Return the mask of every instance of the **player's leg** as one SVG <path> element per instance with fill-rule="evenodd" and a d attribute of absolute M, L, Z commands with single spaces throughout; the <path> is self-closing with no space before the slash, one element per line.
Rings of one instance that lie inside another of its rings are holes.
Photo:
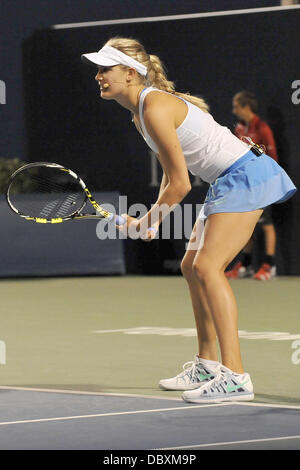
<path fill-rule="evenodd" d="M 206 223 L 204 231 L 204 241 L 203 246 L 199 249 L 194 261 L 194 271 L 203 288 L 214 322 L 221 349 L 223 364 L 237 372 L 243 372 L 240 356 L 237 323 L 237 307 L 235 297 L 229 283 L 224 275 L 224 271 L 227 266 L 251 237 L 258 219 L 262 213 L 261 209 L 256 211 L 236 213 L 219 213 L 210 215 Z"/>
<path fill-rule="evenodd" d="M 181 264 L 182 273 L 188 284 L 196 325 L 198 341 L 198 355 L 195 356 L 194 360 L 185 364 L 183 372 L 169 379 L 164 379 L 159 382 L 161 388 L 167 390 L 189 390 L 197 388 L 207 381 L 212 380 L 215 376 L 215 370 L 219 367 L 216 338 L 216 333 L 213 320 L 206 301 L 204 294 L 199 292 L 203 289 L 194 275 L 193 268 L 194 259 L 201 243 L 203 243 L 204 223 L 202 220 L 198 219 L 195 224 L 190 238 L 186 252 Z"/>
<path fill-rule="evenodd" d="M 215 361 L 218 361 L 218 356 L 216 338 L 216 332 L 210 310 L 203 292 L 203 288 L 196 277 L 193 268 L 194 260 L 200 244 L 203 244 L 204 226 L 203 220 L 198 219 L 194 226 L 186 252 L 181 264 L 181 270 L 184 277 L 187 282 L 190 294 L 195 320 L 197 331 L 199 353 L 199 357 Z"/>
<path fill-rule="evenodd" d="M 237 390 L 234 385 L 228 385 L 232 393 L 238 391 L 235 396 L 240 395 L 247 399 L 253 399 L 251 390 L 243 390 L 244 383 L 239 382 L 240 378 L 247 379 L 245 383 L 251 382 L 250 377 L 244 373 L 241 357 L 238 333 L 238 314 L 236 300 L 229 283 L 224 274 L 225 268 L 246 244 L 253 232 L 262 210 L 237 213 L 220 213 L 210 215 L 205 225 L 203 246 L 199 248 L 194 260 L 193 268 L 198 281 L 203 287 L 202 291 L 206 299 L 210 311 L 212 315 L 220 346 L 222 356 L 223 374 L 227 375 L 227 383 L 240 384 Z M 198 389 L 184 394 L 183 398 L 190 401 L 203 399 L 196 395 L 205 385 Z M 226 389 L 218 386 L 217 391 L 218 399 L 229 399 Z M 209 383 L 214 387 L 213 382 L 220 380 L 216 378 Z M 238 230 L 233 229 L 238 226 Z"/>

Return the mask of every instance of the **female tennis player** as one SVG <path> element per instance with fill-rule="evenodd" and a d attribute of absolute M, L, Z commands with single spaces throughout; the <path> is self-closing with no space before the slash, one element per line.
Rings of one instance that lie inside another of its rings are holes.
<path fill-rule="evenodd" d="M 83 54 L 83 58 L 97 65 L 98 72 L 95 78 L 99 84 L 101 98 L 115 101 L 132 113 L 134 123 L 150 148 L 156 153 L 163 170 L 163 175 L 157 201 L 145 216 L 139 219 L 123 214 L 127 223 L 119 230 L 137 229 L 145 239 L 152 239 L 164 217 L 159 210 L 161 206 L 174 207 L 183 200 L 191 188 L 188 170 L 210 184 L 204 204 L 195 224 L 181 267 L 189 288 L 198 336 L 199 350 L 194 360 L 184 365 L 184 370 L 175 377 L 160 381 L 160 387 L 167 390 L 183 390 L 183 400 L 194 403 L 201 403 L 237 400 L 250 400 L 254 399 L 253 386 L 249 373 L 245 372 L 242 364 L 238 333 L 238 311 L 235 297 L 223 271 L 247 243 L 264 208 L 271 204 L 286 201 L 297 190 L 288 175 L 274 160 L 264 153 L 258 156 L 251 147 L 233 135 L 228 128 L 219 125 L 208 111 L 208 107 L 203 99 L 175 91 L 173 82 L 168 81 L 162 63 L 157 56 L 148 54 L 141 43 L 134 39 L 113 37 L 98 52 Z M 218 359 L 217 338 L 220 346 L 221 363 Z"/>

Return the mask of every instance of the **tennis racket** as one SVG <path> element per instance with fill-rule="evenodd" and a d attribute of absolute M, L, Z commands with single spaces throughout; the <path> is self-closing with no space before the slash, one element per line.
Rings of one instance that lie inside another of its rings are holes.
<path fill-rule="evenodd" d="M 122 217 L 107 211 L 98 204 L 92 196 L 82 179 L 73 171 L 55 163 L 45 162 L 37 162 L 24 165 L 18 169 L 11 175 L 6 196 L 9 207 L 17 214 L 21 217 L 27 220 L 45 224 L 50 223 L 55 224 L 74 219 L 78 220 L 89 219 L 104 219 L 113 222 L 117 225 L 122 225 L 127 221 Z M 83 211 L 86 207 L 89 202 L 93 209 L 93 213 L 84 213 Z"/>

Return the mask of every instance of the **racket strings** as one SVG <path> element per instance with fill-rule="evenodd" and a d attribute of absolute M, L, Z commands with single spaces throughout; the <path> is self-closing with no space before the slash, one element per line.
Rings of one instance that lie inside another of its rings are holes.
<path fill-rule="evenodd" d="M 51 181 L 51 182 L 45 179 L 41 179 L 40 177 L 32 176 L 32 183 L 35 183 L 36 188 L 38 188 L 43 192 L 47 192 L 47 190 L 50 192 L 56 191 L 59 192 L 65 191 L 61 184 L 56 183 L 55 181 Z"/>
<path fill-rule="evenodd" d="M 8 196 L 12 204 L 19 213 L 30 217 L 39 218 L 64 218 L 76 213 L 81 209 L 85 202 L 86 197 L 81 186 L 75 178 L 68 173 L 56 168 L 50 167 L 42 166 L 27 169 L 15 176 L 11 183 Z"/>

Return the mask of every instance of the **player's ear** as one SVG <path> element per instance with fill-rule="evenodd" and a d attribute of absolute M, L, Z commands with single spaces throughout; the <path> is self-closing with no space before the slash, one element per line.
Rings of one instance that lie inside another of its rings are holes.
<path fill-rule="evenodd" d="M 129 82 L 133 81 L 136 78 L 137 74 L 136 70 L 134 68 L 130 67 L 128 67 L 127 70 L 126 77 L 126 81 Z"/>

